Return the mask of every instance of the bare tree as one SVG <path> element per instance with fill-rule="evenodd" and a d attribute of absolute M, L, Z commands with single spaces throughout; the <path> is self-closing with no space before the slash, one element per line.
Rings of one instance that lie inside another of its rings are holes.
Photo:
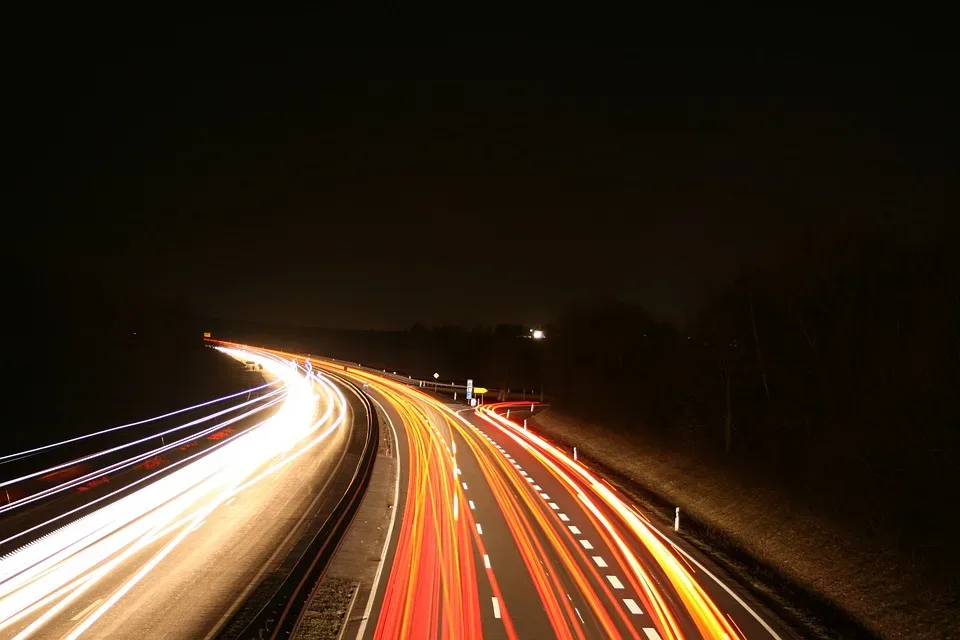
<path fill-rule="evenodd" d="M 749 290 L 748 296 L 753 333 L 759 367 L 760 367 L 763 384 L 768 401 L 770 400 L 770 393 L 762 357 L 753 303 L 752 300 L 752 290 Z"/>

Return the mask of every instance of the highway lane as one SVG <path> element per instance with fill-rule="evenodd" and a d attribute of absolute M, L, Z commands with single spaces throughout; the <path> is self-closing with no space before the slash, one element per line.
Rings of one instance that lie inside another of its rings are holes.
<path fill-rule="evenodd" d="M 623 496 L 569 456 L 532 432 L 522 429 L 523 414 L 516 416 L 516 422 L 506 420 L 503 415 L 506 408 L 521 409 L 530 407 L 522 403 L 504 403 L 483 408 L 471 416 L 478 428 L 503 443 L 504 450 L 528 464 L 538 462 L 549 478 L 537 480 L 544 486 L 555 485 L 551 496 L 561 509 L 577 510 L 588 526 L 576 525 L 584 533 L 589 530 L 604 541 L 607 549 L 618 561 L 627 578 L 649 575 L 653 580 L 649 588 L 641 581 L 631 580 L 647 613 L 659 607 L 663 609 L 664 638 L 669 633 L 681 637 L 726 637 L 767 638 L 794 638 L 794 634 L 770 614 L 749 603 L 750 597 L 721 581 L 708 559 L 695 557 L 696 553 L 674 544 L 669 532 L 662 532 Z"/>
<path fill-rule="evenodd" d="M 228 438 L 254 427 L 270 417 L 283 404 L 286 388 L 278 387 L 261 396 L 218 407 L 212 412 L 160 432 L 167 436 L 138 437 L 124 442 L 100 442 L 108 448 L 119 449 L 111 455 L 99 455 L 96 448 L 88 449 L 84 455 L 73 454 L 76 444 L 66 441 L 59 459 L 42 471 L 35 471 L 4 481 L 4 490 L 12 493 L 15 498 L 0 506 L 0 556 L 10 552 L 69 522 L 108 504 L 147 482 L 153 481 L 211 450 Z M 126 446 L 138 440 L 143 441 L 138 445 Z M 65 452 L 69 460 L 62 462 Z"/>
<path fill-rule="evenodd" d="M 435 541 L 452 528 L 448 522 L 464 515 L 455 505 L 443 510 L 443 497 L 431 498 L 442 507 L 427 510 L 432 518 L 417 515 L 430 491 L 442 497 L 446 483 L 418 492 L 409 488 L 406 508 L 417 510 L 404 519 L 383 601 L 374 637 L 430 637 L 451 636 L 446 616 L 454 616 L 454 637 L 669 638 L 790 638 L 791 634 L 774 620 L 766 619 L 658 535 L 639 513 L 599 481 L 573 472 L 579 466 L 566 456 L 537 445 L 534 434 L 483 411 L 456 410 L 412 389 L 365 374 L 357 374 L 378 390 L 389 389 L 388 400 L 408 414 L 402 421 L 407 438 L 419 451 L 425 438 L 434 441 L 430 474 L 455 474 L 459 483 L 448 488 L 446 501 L 468 507 L 466 537 L 484 541 L 473 548 L 472 566 L 486 568 L 487 580 L 475 568 L 445 575 L 431 564 L 426 572 L 417 569 L 426 549 L 427 562 L 454 564 Z M 406 454 L 410 475 L 415 476 L 423 453 Z M 451 614 L 448 592 L 459 590 L 466 601 L 458 600 Z M 460 557 L 470 553 L 460 541 Z M 441 462 L 449 454 L 450 466 Z"/>
<path fill-rule="evenodd" d="M 647 522 L 640 511 L 561 450 L 484 407 L 476 411 L 445 403 L 395 379 L 314 358 L 313 363 L 355 378 L 385 407 L 399 435 L 399 456 L 404 480 L 398 516 L 380 583 L 374 592 L 370 620 L 361 637 L 386 638 L 531 638 L 640 638 L 644 640 L 691 638 L 794 638 L 790 632 L 710 574 L 708 564 L 674 546 L 668 536 Z"/>
<path fill-rule="evenodd" d="M 417 391 L 358 371 L 354 375 L 382 395 L 395 412 L 408 446 L 399 452 L 407 472 L 407 496 L 393 555 L 389 559 L 392 568 L 376 607 L 380 611 L 372 638 L 404 637 L 548 637 L 571 638 L 600 637 L 657 638 L 655 623 L 638 611 L 642 598 L 630 591 L 628 579 L 600 569 L 605 557 L 613 564 L 617 555 L 607 551 L 601 536 L 593 535 L 594 544 L 588 549 L 590 529 L 581 532 L 549 494 L 557 485 L 545 470 L 542 487 L 516 458 L 445 406 Z M 528 466 L 536 470 L 537 463 L 531 459 Z"/>
<path fill-rule="evenodd" d="M 343 394 L 330 383 L 306 381 L 301 373 L 292 376 L 286 363 L 274 372 L 285 377 L 291 396 L 272 420 L 224 446 L 219 461 L 211 454 L 200 459 L 211 466 L 178 484 L 177 473 L 164 480 L 174 489 L 153 502 L 147 490 L 133 497 L 148 506 L 129 517 L 120 517 L 135 504 L 118 502 L 104 524 L 82 539 L 72 537 L 71 524 L 33 546 L 0 558 L 0 633 L 5 637 L 102 637 L 201 638 L 210 636 L 295 541 L 297 530 L 321 498 L 325 484 L 339 465 L 352 421 Z M 51 544 L 48 552 L 36 554 L 36 548 Z M 155 492 L 162 481 L 149 485 Z"/>

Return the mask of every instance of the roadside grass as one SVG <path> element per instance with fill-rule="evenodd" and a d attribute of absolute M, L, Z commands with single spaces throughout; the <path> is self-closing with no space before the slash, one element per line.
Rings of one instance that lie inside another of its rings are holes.
<path fill-rule="evenodd" d="M 531 422 L 536 429 L 562 447 L 577 447 L 580 456 L 666 524 L 672 523 L 673 507 L 681 507 L 681 532 L 691 543 L 705 550 L 804 637 L 845 638 L 876 636 L 893 640 L 960 638 L 960 612 L 955 591 L 939 589 L 925 582 L 915 560 L 864 533 L 853 531 L 786 498 L 776 491 L 749 482 L 727 466 L 661 447 L 606 427 L 573 420 L 551 409 L 536 415 Z"/>

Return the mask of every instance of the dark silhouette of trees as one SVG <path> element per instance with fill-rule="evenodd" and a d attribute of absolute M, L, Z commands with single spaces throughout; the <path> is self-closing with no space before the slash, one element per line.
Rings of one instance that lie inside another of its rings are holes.
<path fill-rule="evenodd" d="M 960 262 L 950 244 L 909 246 L 890 234 L 864 229 L 853 230 L 772 270 L 747 270 L 700 312 L 688 335 L 654 322 L 637 306 L 612 303 L 565 314 L 549 342 L 547 380 L 558 406 L 583 418 L 611 423 L 644 439 L 727 459 L 733 470 L 782 488 L 786 495 L 881 535 L 888 535 L 924 549 L 936 543 L 920 524 L 933 521 L 938 510 L 960 499 L 955 461 L 960 453 Z"/>

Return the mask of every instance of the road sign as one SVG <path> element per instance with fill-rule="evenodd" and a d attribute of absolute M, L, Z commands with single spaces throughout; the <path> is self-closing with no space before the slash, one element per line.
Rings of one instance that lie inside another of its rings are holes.
<path fill-rule="evenodd" d="M 435 380 L 439 378 L 439 373 L 435 372 L 433 375 L 433 376 L 435 379 Z"/>
<path fill-rule="evenodd" d="M 466 388 L 466 394 L 465 396 L 468 401 L 473 397 L 473 392 L 474 388 L 472 379 L 467 379 Z"/>
<path fill-rule="evenodd" d="M 474 393 L 478 395 L 482 395 L 486 393 L 487 393 L 488 389 L 481 387 L 475 387 L 474 389 Z"/>
<path fill-rule="evenodd" d="M 209 332 L 204 332 L 203 335 L 204 338 L 209 338 L 211 337 L 211 333 Z"/>

